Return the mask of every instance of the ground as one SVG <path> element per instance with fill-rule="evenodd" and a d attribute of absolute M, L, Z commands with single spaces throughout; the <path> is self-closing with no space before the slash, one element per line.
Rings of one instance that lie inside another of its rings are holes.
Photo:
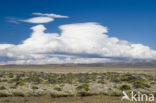
<path fill-rule="evenodd" d="M 142 93 L 146 93 L 147 95 L 151 94 L 156 95 L 156 67 L 130 67 L 126 66 L 122 67 L 118 67 L 112 66 L 113 67 L 105 66 L 91 66 L 61 65 L 52 65 L 30 66 L 24 66 L 0 66 L 0 103 L 111 103 L 129 103 L 129 101 L 121 101 L 121 97 L 123 96 L 122 91 L 126 91 L 129 95 L 132 90 L 136 92 L 139 91 Z"/>

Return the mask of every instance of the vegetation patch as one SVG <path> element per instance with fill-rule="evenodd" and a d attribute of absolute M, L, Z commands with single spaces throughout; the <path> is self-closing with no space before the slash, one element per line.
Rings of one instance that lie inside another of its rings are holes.
<path fill-rule="evenodd" d="M 129 85 L 123 84 L 125 85 L 121 85 L 119 89 L 123 91 L 124 90 L 131 90 L 131 87 Z"/>

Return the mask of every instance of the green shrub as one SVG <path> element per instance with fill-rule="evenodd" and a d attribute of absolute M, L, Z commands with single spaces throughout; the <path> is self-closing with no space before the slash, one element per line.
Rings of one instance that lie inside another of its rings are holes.
<path fill-rule="evenodd" d="M 119 89 L 122 90 L 131 90 L 131 87 L 128 85 L 121 85 Z"/>
<path fill-rule="evenodd" d="M 50 82 L 49 81 L 46 81 L 42 82 L 42 84 L 50 84 Z"/>
<path fill-rule="evenodd" d="M 66 85 L 64 84 L 60 84 L 60 87 L 64 87 Z"/>
<path fill-rule="evenodd" d="M 89 91 L 90 89 L 89 90 L 89 85 L 85 83 L 83 83 L 83 84 L 77 87 L 76 88 L 77 91 Z"/>
<path fill-rule="evenodd" d="M 10 96 L 6 93 L 0 93 L 0 97 L 7 97 Z"/>
<path fill-rule="evenodd" d="M 21 86 L 25 85 L 25 82 L 21 81 L 17 81 L 19 82 L 16 82 L 16 86 Z"/>
<path fill-rule="evenodd" d="M 55 87 L 54 90 L 59 91 L 63 90 L 59 87 Z"/>
<path fill-rule="evenodd" d="M 0 90 L 5 90 L 6 88 L 4 86 L 0 86 Z"/>
<path fill-rule="evenodd" d="M 154 84 L 152 85 L 156 84 L 156 82 L 152 82 L 149 84 Z"/>
<path fill-rule="evenodd" d="M 25 95 L 23 93 L 19 92 L 13 92 L 13 96 L 15 96 L 24 97 Z"/>
<path fill-rule="evenodd" d="M 10 88 L 12 89 L 16 89 L 16 86 L 11 86 Z"/>
<path fill-rule="evenodd" d="M 141 81 L 136 81 L 134 82 L 133 83 L 133 87 L 136 88 L 146 88 L 144 87 L 149 88 L 150 88 L 150 85 L 147 84 Z"/>
<path fill-rule="evenodd" d="M 14 77 L 13 74 L 9 74 L 8 76 L 9 78 L 13 78 Z"/>
<path fill-rule="evenodd" d="M 33 86 L 32 89 L 38 89 L 38 87 L 37 86 Z"/>

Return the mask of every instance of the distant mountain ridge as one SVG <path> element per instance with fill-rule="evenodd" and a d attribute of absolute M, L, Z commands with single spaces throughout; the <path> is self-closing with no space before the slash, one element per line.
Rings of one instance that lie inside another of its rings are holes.
<path fill-rule="evenodd" d="M 63 64 L 42 64 L 38 66 L 103 66 L 110 67 L 108 66 L 113 67 L 156 67 L 156 60 L 149 61 L 145 60 L 143 61 L 132 61 L 118 62 L 114 62 L 100 63 L 93 63 L 89 64 L 91 63 L 85 64 L 87 63 L 82 64 L 84 63 L 78 64 L 71 63 Z M 32 65 L 22 65 L 25 66 L 37 66 L 34 64 L 35 65 L 30 64 Z M 7 66 L 13 66 L 14 64 L 10 65 Z M 0 65 L 0 66 L 4 66 L 2 65 Z M 16 64 L 15 66 L 17 66 Z"/>

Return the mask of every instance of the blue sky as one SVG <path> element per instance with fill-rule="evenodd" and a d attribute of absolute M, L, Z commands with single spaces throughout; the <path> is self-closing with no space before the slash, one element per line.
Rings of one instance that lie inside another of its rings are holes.
<path fill-rule="evenodd" d="M 76 23 L 80 23 L 95 22 L 99 24 L 108 28 L 108 33 L 106 34 L 112 37 L 116 37 L 122 40 L 126 40 L 132 43 L 138 43 L 149 46 L 151 49 L 156 50 L 155 40 L 156 36 L 156 28 L 155 30 L 156 24 L 156 0 L 2 0 L 0 2 L 0 28 L 1 26 L 0 33 L 0 44 L 19 44 L 23 41 L 30 37 L 31 32 L 33 31 L 29 28 L 37 25 L 29 23 L 24 22 L 14 23 L 9 22 L 9 18 L 20 19 L 26 19 L 31 18 L 36 16 L 31 14 L 35 12 L 40 13 L 53 13 L 68 16 L 70 17 L 68 18 L 57 19 L 54 21 L 43 25 L 48 29 L 44 32 L 49 33 L 59 33 L 61 32 L 58 26 L 66 24 Z"/>
<path fill-rule="evenodd" d="M 45 25 L 49 28 L 48 31 L 50 32 L 54 32 L 58 30 L 57 27 L 58 25 L 70 23 L 89 22 L 97 22 L 109 28 L 109 35 L 117 37 L 121 39 L 127 40 L 131 42 L 138 43 L 142 43 L 149 46 L 153 49 L 156 49 L 155 41 L 156 35 L 156 28 L 155 30 L 156 24 L 156 1 L 154 0 L 5 0 L 1 0 L 0 7 L 0 11 L 1 15 L 0 16 L 0 28 L 1 26 L 0 32 L 1 36 L 0 39 L 0 43 L 20 43 L 20 42 L 28 37 L 30 32 L 29 27 L 34 25 L 30 24 L 23 23 L 17 24 L 9 23 L 6 19 L 7 17 L 24 18 L 30 17 L 32 12 L 54 13 L 58 14 L 67 15 L 71 18 L 65 20 L 63 19 L 56 20 L 55 22 L 47 24 Z"/>

